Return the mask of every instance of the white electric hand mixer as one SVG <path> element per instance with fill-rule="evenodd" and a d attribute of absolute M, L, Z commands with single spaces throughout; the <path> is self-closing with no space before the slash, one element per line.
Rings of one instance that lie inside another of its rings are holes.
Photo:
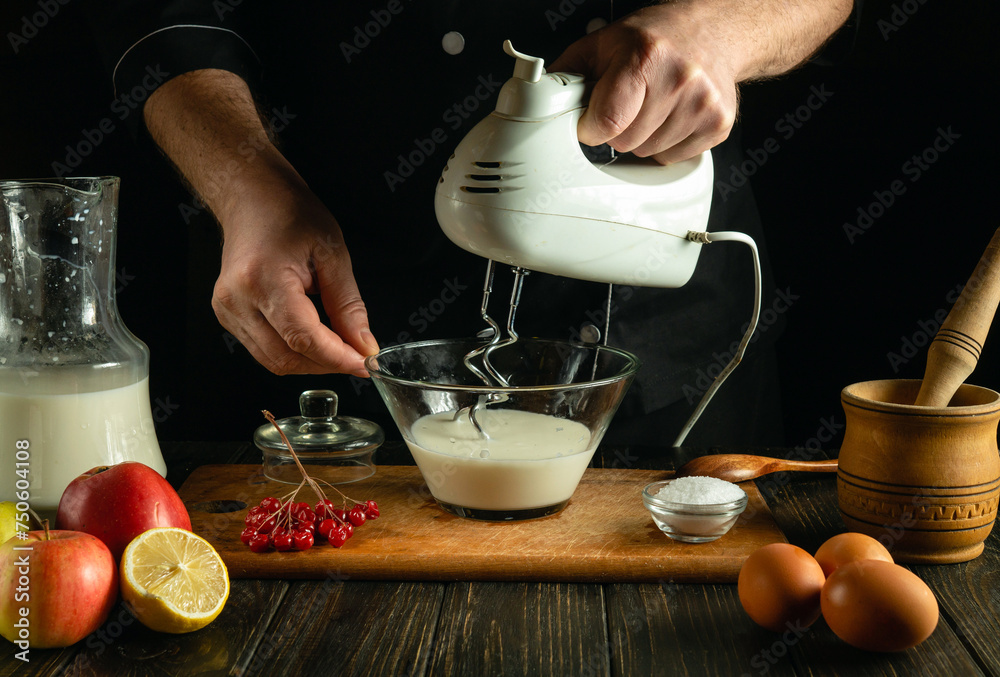
<path fill-rule="evenodd" d="M 710 150 L 693 159 L 665 166 L 626 154 L 600 166 L 587 159 L 577 139 L 577 124 L 587 105 L 589 89 L 580 74 L 544 72 L 544 60 L 519 53 L 505 40 L 504 51 L 515 59 L 514 76 L 501 87 L 495 111 L 475 126 L 459 144 L 443 172 L 435 193 L 435 211 L 442 230 L 457 246 L 488 259 L 481 314 L 492 330 L 491 342 L 466 356 L 465 364 L 489 386 L 489 376 L 505 387 L 508 381 L 491 366 L 489 353 L 517 340 L 513 321 L 525 272 L 538 271 L 582 280 L 651 287 L 681 287 L 692 277 L 702 246 L 714 241 L 740 241 L 750 246 L 754 257 L 755 297 L 752 319 L 733 359 L 715 379 L 674 443 L 679 447 L 719 386 L 740 361 L 757 323 L 761 298 L 760 264 L 755 242 L 743 232 L 706 232 L 713 189 L 713 168 Z M 502 338 L 499 325 L 486 313 L 496 261 L 514 266 L 515 278 L 507 324 L 507 338 Z M 473 362 L 480 354 L 486 374 Z"/>

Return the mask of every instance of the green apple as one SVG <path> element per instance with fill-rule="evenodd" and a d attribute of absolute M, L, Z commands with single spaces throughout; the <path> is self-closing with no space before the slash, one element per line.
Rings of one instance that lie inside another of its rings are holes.
<path fill-rule="evenodd" d="M 0 502 L 0 545 L 14 536 L 17 530 L 16 521 L 16 516 L 17 512 L 15 503 L 7 501 Z"/>

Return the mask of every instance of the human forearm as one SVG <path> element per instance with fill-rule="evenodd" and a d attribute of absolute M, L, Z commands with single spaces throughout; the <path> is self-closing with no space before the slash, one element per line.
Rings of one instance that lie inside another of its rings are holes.
<path fill-rule="evenodd" d="M 705 33 L 706 42 L 715 46 L 718 57 L 726 59 L 736 83 L 773 77 L 785 73 L 806 61 L 817 52 L 848 18 L 854 5 L 853 0 L 803 0 L 796 2 L 789 0 L 669 0 L 657 9 L 663 10 L 660 20 Z"/>
<path fill-rule="evenodd" d="M 581 73 L 594 82 L 587 111 L 582 115 L 578 128 L 580 141 L 592 147 L 606 142 L 618 151 L 653 157 L 661 163 L 676 162 L 693 157 L 727 139 L 738 113 L 738 84 L 784 73 L 813 55 L 846 19 L 852 6 L 851 0 L 803 0 L 795 5 L 779 0 L 675 0 L 639 10 L 573 43 L 550 68 Z"/>
<path fill-rule="evenodd" d="M 272 143 L 259 117 L 248 87 L 238 76 L 223 70 L 199 70 L 172 79 L 152 94 L 143 111 L 149 132 L 220 223 L 224 237 L 220 274 L 213 293 L 213 307 L 222 325 L 235 335 L 261 364 L 277 374 L 341 372 L 364 376 L 363 357 L 377 352 L 378 346 L 368 327 L 367 313 L 353 275 L 350 257 L 337 221 Z M 318 294 L 331 325 L 325 326 L 308 294 Z"/>
<path fill-rule="evenodd" d="M 207 69 L 190 72 L 172 79 L 156 90 L 144 106 L 144 119 L 152 138 L 170 159 L 184 178 L 225 229 L 231 223 L 239 222 L 234 217 L 238 211 L 246 209 L 246 201 L 266 190 L 285 191 L 290 186 L 304 186 L 302 180 L 274 145 L 259 115 L 248 87 L 240 77 L 228 71 Z"/>

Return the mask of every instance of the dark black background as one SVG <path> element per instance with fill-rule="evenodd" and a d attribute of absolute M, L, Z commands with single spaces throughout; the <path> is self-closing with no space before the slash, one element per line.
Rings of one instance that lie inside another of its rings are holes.
<path fill-rule="evenodd" d="M 781 342 L 783 391 L 790 444 L 804 444 L 831 420 L 843 424 L 838 391 L 848 383 L 879 378 L 921 378 L 926 347 L 904 365 L 890 356 L 902 354 L 907 341 L 919 345 L 928 338 L 920 325 L 950 307 L 947 294 L 966 282 L 999 223 L 994 214 L 998 170 L 991 152 L 997 142 L 993 105 L 998 57 L 990 29 L 997 14 L 987 2 L 951 4 L 928 2 L 866 2 L 856 48 L 845 68 L 799 71 L 774 88 L 769 85 L 747 88 L 743 108 L 754 131 L 747 132 L 747 148 L 773 135 L 776 121 L 802 104 L 811 85 L 823 85 L 834 94 L 768 162 L 754 178 L 778 282 L 798 295 Z M 898 179 L 907 189 L 863 234 L 849 241 L 843 224 L 857 224 L 860 208 L 877 215 L 875 191 L 885 191 Z M 934 143 L 940 129 L 960 135 L 916 181 L 904 165 Z M 1000 348 L 992 337 L 970 382 L 993 388 L 1000 386 Z"/>
<path fill-rule="evenodd" d="M 838 395 L 842 386 L 866 379 L 921 376 L 925 351 L 899 365 L 891 360 L 909 342 L 924 346 L 929 336 L 921 324 L 948 307 L 947 294 L 966 281 L 999 222 L 993 217 L 997 175 L 992 103 L 997 82 L 993 3 L 908 0 L 904 2 L 866 2 L 855 49 L 845 63 L 830 67 L 809 66 L 773 82 L 744 86 L 742 111 L 748 173 L 757 195 L 777 282 L 795 300 L 783 315 L 784 334 L 778 343 L 788 445 L 813 445 L 819 431 L 839 430 L 844 421 Z M 280 416 L 294 414 L 296 393 L 309 387 L 354 388 L 348 377 L 274 377 L 259 367 L 217 323 L 209 303 L 219 258 L 216 226 L 184 190 L 169 167 L 142 136 L 135 137 L 120 118 L 101 56 L 89 35 L 88 2 L 69 0 L 14 54 L 10 33 L 23 33 L 25 20 L 39 11 L 39 2 L 6 2 L 0 17 L 0 177 L 11 178 L 46 176 L 102 119 L 111 118 L 115 126 L 72 171 L 78 175 L 114 174 L 122 177 L 118 269 L 118 307 L 128 327 L 151 347 L 151 397 L 161 439 L 247 439 L 258 422 L 256 411 L 267 407 Z M 1000 389 L 1000 349 L 992 337 L 971 382 Z M 950 130 L 955 140 L 915 181 L 904 165 L 933 145 L 941 130 Z M 851 242 L 843 225 L 858 222 L 859 208 L 878 217 Z M 886 209 L 870 208 L 896 180 L 907 189 Z M 378 418 L 379 401 L 369 387 L 357 406 Z M 802 109 L 816 90 L 827 93 L 822 105 Z M 716 167 L 717 181 L 731 180 L 730 167 Z M 786 115 L 798 123 L 789 136 Z M 825 448 L 840 443 L 822 434 Z"/>

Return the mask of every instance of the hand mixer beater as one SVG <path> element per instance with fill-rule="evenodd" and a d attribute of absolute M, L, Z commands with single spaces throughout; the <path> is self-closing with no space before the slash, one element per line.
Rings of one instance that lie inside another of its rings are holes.
<path fill-rule="evenodd" d="M 503 338 L 499 325 L 488 313 L 489 300 L 492 290 L 495 267 L 495 263 L 491 258 L 487 264 L 481 307 L 481 317 L 489 326 L 480 334 L 485 338 L 490 338 L 489 343 L 470 351 L 464 358 L 465 366 L 487 385 L 498 384 L 505 387 L 510 386 L 509 379 L 501 374 L 493 365 L 490 359 L 491 352 L 499 348 L 511 345 L 517 341 L 519 337 L 514 327 L 514 323 L 517 307 L 519 303 L 524 277 L 530 272 L 521 267 L 514 267 L 514 283 L 511 295 L 510 306 L 506 328 L 508 338 Z M 486 373 L 475 364 L 474 359 L 482 355 L 482 362 Z"/>
<path fill-rule="evenodd" d="M 753 256 L 755 292 L 751 321 L 730 363 L 718 374 L 673 444 L 680 445 L 726 377 L 738 365 L 755 330 L 760 309 L 761 283 L 759 256 L 753 239 L 740 231 L 706 232 L 713 189 L 713 165 L 709 150 L 690 160 L 665 166 L 629 155 L 619 155 L 611 163 L 595 164 L 586 157 L 576 137 L 577 124 L 587 105 L 590 90 L 580 74 L 544 72 L 544 60 L 517 52 L 507 40 L 503 50 L 515 60 L 513 77 L 501 87 L 495 111 L 477 124 L 458 145 L 443 171 L 435 192 L 435 211 L 443 232 L 459 247 L 488 259 L 481 313 L 489 328 L 489 342 L 466 355 L 464 364 L 487 385 L 509 386 L 509 379 L 492 366 L 491 354 L 519 340 L 513 324 L 524 277 L 530 270 L 609 284 L 675 288 L 685 285 L 692 276 L 702 247 L 710 242 L 735 241 L 749 245 Z M 515 278 L 505 336 L 487 311 L 496 261 L 513 266 Z M 476 408 L 493 402 L 485 401 L 466 409 L 479 433 L 484 434 L 476 419 Z"/>
<path fill-rule="evenodd" d="M 510 387 L 509 378 L 501 374 L 494 366 L 490 358 L 494 350 L 514 344 L 519 338 L 514 326 L 514 321 L 523 283 L 524 276 L 530 272 L 520 267 L 514 267 L 515 282 L 512 290 L 506 330 L 507 338 L 502 336 L 499 324 L 490 316 L 488 310 L 489 300 L 492 290 L 495 267 L 495 263 L 491 258 L 487 263 L 481 307 L 481 317 L 489 326 L 479 334 L 484 338 L 489 338 L 489 342 L 468 352 L 463 359 L 464 365 L 487 386 L 496 385 Z M 456 411 L 453 421 L 457 421 L 464 415 L 468 415 L 473 426 L 482 439 L 490 437 L 477 418 L 477 412 L 480 407 L 506 400 L 506 396 L 498 391 L 479 398 L 477 403 Z M 480 356 L 484 369 L 479 368 L 474 360 Z"/>

